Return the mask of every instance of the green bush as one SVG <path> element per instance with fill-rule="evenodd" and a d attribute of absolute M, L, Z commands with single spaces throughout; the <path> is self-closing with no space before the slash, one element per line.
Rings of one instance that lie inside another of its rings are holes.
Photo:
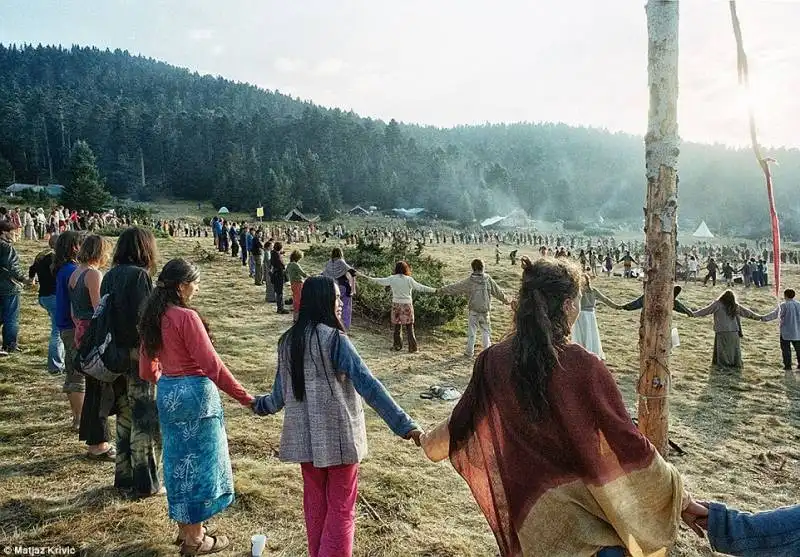
<path fill-rule="evenodd" d="M 418 256 L 411 251 L 405 242 L 395 242 L 389 249 L 373 244 L 360 243 L 357 247 L 344 249 L 347 262 L 360 271 L 371 276 L 382 277 L 392 275 L 397 260 L 405 260 L 412 268 L 413 276 L 419 283 L 434 287 L 443 286 L 442 274 L 444 263 L 429 256 Z M 443 325 L 462 315 L 467 305 L 466 299 L 462 297 L 443 296 L 415 293 L 414 307 L 416 324 L 423 328 Z M 358 283 L 354 303 L 354 312 L 375 321 L 389 321 L 392 307 L 391 295 L 385 288 L 362 278 Z M 329 250 L 325 249 L 325 256 L 329 256 Z"/>

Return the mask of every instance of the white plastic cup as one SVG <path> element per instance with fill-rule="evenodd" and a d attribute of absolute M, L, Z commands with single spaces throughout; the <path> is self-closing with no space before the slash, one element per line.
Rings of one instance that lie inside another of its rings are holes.
<path fill-rule="evenodd" d="M 268 536 L 261 534 L 256 534 L 251 537 L 251 553 L 252 557 L 261 557 L 265 549 L 266 541 Z"/>

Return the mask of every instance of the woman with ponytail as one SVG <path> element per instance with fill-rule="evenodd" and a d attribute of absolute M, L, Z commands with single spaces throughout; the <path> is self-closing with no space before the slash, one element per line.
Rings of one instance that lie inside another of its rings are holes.
<path fill-rule="evenodd" d="M 684 490 L 682 479 L 632 423 L 617 385 L 603 362 L 580 346 L 569 342 L 570 331 L 580 312 L 581 270 L 565 259 L 531 261 L 524 256 L 522 282 L 515 319 L 515 329 L 510 337 L 482 352 L 475 364 L 471 382 L 448 420 L 420 439 L 427 457 L 436 462 L 447 458 L 468 484 L 493 531 L 503 557 L 538 555 L 588 557 L 594 556 L 661 555 L 676 539 L 679 517 L 699 533 L 699 520 L 708 511 L 693 501 Z"/>
<path fill-rule="evenodd" d="M 228 507 L 234 500 L 233 475 L 229 456 L 222 406 L 217 387 L 246 407 L 250 406 L 254 399 L 233 376 L 214 349 L 207 324 L 188 304 L 198 291 L 199 273 L 195 267 L 183 259 L 173 259 L 166 264 L 158 277 L 155 288 L 145 304 L 139 325 L 141 340 L 139 352 L 139 377 L 157 385 L 157 405 L 163 445 L 164 478 L 170 518 L 178 522 L 179 533 L 175 543 L 181 545 L 181 555 L 201 555 L 221 551 L 230 544 L 226 536 L 214 536 L 211 527 L 204 527 L 203 522 Z"/>

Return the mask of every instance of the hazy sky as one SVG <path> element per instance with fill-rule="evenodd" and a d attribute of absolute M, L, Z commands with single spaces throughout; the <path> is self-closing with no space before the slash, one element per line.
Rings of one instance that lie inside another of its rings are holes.
<path fill-rule="evenodd" d="M 394 0 L 0 0 L 0 43 L 76 44 L 125 49 L 194 70 L 254 84 L 373 117 L 444 126 L 489 122 L 558 121 L 643 134 L 647 113 L 646 62 L 647 39 L 644 0 Z M 681 7 L 681 134 L 686 140 L 743 144 L 748 142 L 745 106 L 736 78 L 735 51 L 727 0 L 683 0 Z M 756 92 L 762 144 L 800 146 L 800 0 L 739 0 L 739 9 Z"/>

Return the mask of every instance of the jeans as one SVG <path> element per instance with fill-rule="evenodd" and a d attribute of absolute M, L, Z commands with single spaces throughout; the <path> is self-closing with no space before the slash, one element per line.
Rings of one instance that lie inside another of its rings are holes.
<path fill-rule="evenodd" d="M 800 555 L 800 505 L 753 514 L 740 512 L 719 503 L 711 503 L 709 508 L 708 527 L 708 536 L 713 550 L 726 554 L 745 557 L 794 557 Z"/>
<path fill-rule="evenodd" d="M 780 339 L 780 344 L 782 353 L 784 368 L 788 370 L 791 369 L 792 362 L 791 349 L 793 346 L 797 357 L 797 364 L 800 369 L 800 340 L 785 340 L 782 336 Z"/>
<path fill-rule="evenodd" d="M 618 547 L 609 547 L 611 548 L 606 548 L 600 551 L 596 555 L 596 557 L 625 557 L 626 555 L 624 548 Z"/>
<path fill-rule="evenodd" d="M 491 327 L 490 318 L 487 313 L 481 313 L 470 311 L 468 318 L 468 325 L 467 342 L 465 354 L 468 356 L 474 355 L 474 350 L 477 331 L 479 327 L 482 334 L 482 346 L 484 350 L 491 345 Z"/>
<path fill-rule="evenodd" d="M 3 327 L 2 336 L 2 347 L 7 349 L 16 347 L 19 328 L 20 294 L 0 295 L 0 323 Z"/>
<path fill-rule="evenodd" d="M 59 373 L 64 371 L 65 348 L 60 336 L 59 329 L 56 322 L 55 310 L 56 308 L 56 297 L 54 293 L 52 296 L 39 297 L 39 304 L 48 312 L 51 322 L 51 326 L 50 337 L 48 347 L 48 370 L 53 373 Z"/>
<path fill-rule="evenodd" d="M 358 490 L 358 464 L 343 465 L 317 469 L 312 463 L 301 463 L 304 485 L 304 510 L 308 543 L 308 552 L 310 557 L 348 557 L 352 556 L 355 527 L 356 506 Z"/>

